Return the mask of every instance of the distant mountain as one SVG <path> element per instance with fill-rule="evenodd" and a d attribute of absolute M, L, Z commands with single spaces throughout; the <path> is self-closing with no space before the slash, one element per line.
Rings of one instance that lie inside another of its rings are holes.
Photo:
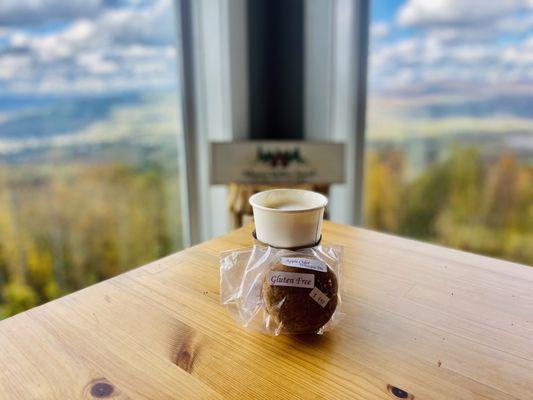
<path fill-rule="evenodd" d="M 63 99 L 56 96 L 26 96 L 18 95 L 0 95 L 0 113 L 9 113 L 17 111 L 26 110 L 45 106 L 49 106 Z"/>
<path fill-rule="evenodd" d="M 112 160 L 137 164 L 147 162 L 156 155 L 176 159 L 176 138 L 180 131 L 177 95 L 174 90 L 158 90 L 108 95 L 61 98 L 12 98 L 0 97 L 0 164 L 35 164 L 56 162 Z"/>
<path fill-rule="evenodd" d="M 473 117 L 512 116 L 526 118 L 533 118 L 533 95 L 526 95 L 514 96 L 506 95 L 504 96 L 496 96 L 484 99 L 474 100 L 467 100 L 452 102 L 436 102 L 419 106 L 410 110 L 409 115 L 413 117 L 439 118 L 458 117 L 462 116 Z"/>
<path fill-rule="evenodd" d="M 124 93 L 97 97 L 59 98 L 55 97 L 47 98 L 6 98 L 0 97 L 0 113 L 7 112 L 9 117 L 0 123 L 0 138 L 12 139 L 43 138 L 67 134 L 71 135 L 82 130 L 91 124 L 108 118 L 112 110 L 119 106 L 140 104 L 144 101 L 141 93 Z"/>

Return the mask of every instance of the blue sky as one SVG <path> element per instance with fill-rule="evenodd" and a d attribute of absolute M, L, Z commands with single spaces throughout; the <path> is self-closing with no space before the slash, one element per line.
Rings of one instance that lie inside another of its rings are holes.
<path fill-rule="evenodd" d="M 468 93 L 472 91 L 515 92 L 519 90 L 530 90 L 533 82 L 533 2 L 529 0 L 500 0 L 496 1 L 476 0 L 373 0 L 371 10 L 371 39 L 369 63 L 370 89 L 375 92 L 399 93 L 407 95 L 417 92 L 432 93 L 447 92 Z"/>
<path fill-rule="evenodd" d="M 375 1 L 371 1 L 371 18 L 376 21 L 384 21 L 391 22 L 396 14 L 399 6 L 403 4 L 405 0 L 389 0 L 391 1 L 384 0 L 379 1 L 373 0 Z"/>
<path fill-rule="evenodd" d="M 0 0 L 0 96 L 17 94 L 38 95 L 108 92 L 175 85 L 176 73 L 174 12 L 171 0 Z"/>
<path fill-rule="evenodd" d="M 21 93 L 29 95 L 120 91 L 141 88 L 168 87 L 176 84 L 175 30 L 172 0 L 0 0 L 0 95 Z M 469 92 L 480 89 L 499 92 L 529 90 L 533 83 L 533 0 L 372 0 L 371 44 L 369 62 L 370 90 L 374 92 L 399 93 L 405 96 L 419 92 Z"/>

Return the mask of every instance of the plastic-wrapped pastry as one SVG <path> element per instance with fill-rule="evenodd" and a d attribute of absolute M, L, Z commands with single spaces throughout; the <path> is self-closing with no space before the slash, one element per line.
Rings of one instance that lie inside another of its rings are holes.
<path fill-rule="evenodd" d="M 320 266 L 322 270 L 316 270 L 285 265 L 281 262 L 276 263 L 264 277 L 262 291 L 265 307 L 274 325 L 276 325 L 281 333 L 297 334 L 304 333 L 317 333 L 330 319 L 335 311 L 338 301 L 338 287 L 336 275 L 331 268 L 321 261 L 300 257 L 290 257 L 285 264 L 297 265 L 301 263 L 310 262 Z"/>

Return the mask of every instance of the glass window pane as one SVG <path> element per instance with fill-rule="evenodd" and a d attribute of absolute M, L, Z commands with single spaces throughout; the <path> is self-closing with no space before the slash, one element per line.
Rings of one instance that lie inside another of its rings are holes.
<path fill-rule="evenodd" d="M 0 319 L 176 251 L 182 244 L 178 163 L 179 105 L 177 94 L 174 10 L 172 0 L 45 0 L 37 2 L 26 0 L 2 0 L 0 8 Z"/>
<path fill-rule="evenodd" d="M 365 196 L 365 220 L 368 227 L 509 260 L 533 264 L 533 114 L 533 9 L 525 3 L 462 1 L 451 0 L 435 2 L 419 0 L 397 1 L 374 0 L 372 4 L 367 121 L 367 144 Z"/>

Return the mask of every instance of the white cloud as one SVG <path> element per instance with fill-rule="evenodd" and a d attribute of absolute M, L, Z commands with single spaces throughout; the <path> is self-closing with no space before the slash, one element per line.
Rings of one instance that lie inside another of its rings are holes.
<path fill-rule="evenodd" d="M 478 87 L 517 87 L 533 84 L 533 0 L 501 0 L 497 1 L 475 0 L 407 0 L 400 8 L 395 19 L 395 30 L 409 27 L 408 36 L 396 37 L 389 35 L 372 46 L 369 61 L 370 90 L 397 90 L 401 92 L 447 91 L 456 93 Z"/>
<path fill-rule="evenodd" d="M 37 24 L 41 24 L 52 21 L 58 21 L 71 20 L 78 17 L 88 17 L 96 15 L 103 6 L 103 0 L 2 0 L 0 3 L 0 25 L 11 26 L 16 26 Z"/>
<path fill-rule="evenodd" d="M 117 63 L 105 59 L 103 54 L 95 52 L 90 53 L 83 53 L 78 56 L 76 60 L 77 64 L 85 69 L 89 73 L 98 75 L 101 74 L 108 74 L 117 71 L 118 66 Z"/>
<path fill-rule="evenodd" d="M 533 73 L 533 34 L 523 41 L 515 45 L 509 45 L 502 51 L 501 55 L 502 61 L 508 65 L 512 65 L 516 68 L 521 67 L 530 67 Z"/>
<path fill-rule="evenodd" d="M 434 85 L 442 87 L 468 87 L 472 84 L 485 85 L 518 84 L 531 81 L 533 76 L 533 33 L 521 41 L 502 44 L 492 42 L 478 43 L 449 42 L 430 35 L 411 37 L 400 40 L 393 43 L 385 43 L 371 52 L 369 68 L 370 84 L 371 90 L 410 90 L 416 87 L 420 88 Z"/>
<path fill-rule="evenodd" d="M 147 6 L 105 8 L 94 19 L 78 18 L 60 30 L 42 33 L 20 28 L 10 28 L 6 34 L 9 39 L 4 48 L 0 48 L 0 87 L 2 91 L 27 92 L 100 91 L 131 89 L 156 85 L 167 85 L 175 83 L 176 73 L 174 41 L 175 41 L 172 4 L 170 0 L 155 0 Z"/>
<path fill-rule="evenodd" d="M 95 24 L 85 19 L 81 19 L 76 21 L 67 29 L 63 32 L 63 36 L 67 42 L 68 41 L 75 43 L 80 43 L 88 40 L 95 35 L 96 28 Z"/>
<path fill-rule="evenodd" d="M 101 29 L 112 37 L 114 41 L 125 43 L 134 43 L 157 44 L 163 43 L 167 44 L 174 41 L 174 18 L 171 0 L 157 0 L 153 6 L 147 9 L 127 9 L 111 10 L 103 14 L 98 23 Z"/>
<path fill-rule="evenodd" d="M 521 33 L 529 31 L 533 29 L 533 12 L 524 12 L 513 15 L 498 20 L 490 27 L 492 31 L 500 32 Z"/>
<path fill-rule="evenodd" d="M 381 39 L 385 37 L 389 34 L 390 28 L 388 24 L 383 21 L 373 22 L 370 28 L 371 39 L 373 40 L 377 40 Z"/>
<path fill-rule="evenodd" d="M 10 37 L 10 41 L 11 49 L 21 52 L 25 51 L 32 54 L 35 58 L 37 62 L 51 62 L 73 56 L 73 52 L 86 45 L 86 41 L 90 38 L 95 29 L 94 25 L 90 22 L 86 20 L 78 20 L 62 31 L 43 35 L 35 34 L 30 34 L 23 31 L 15 31 Z"/>
<path fill-rule="evenodd" d="M 467 25 L 475 23 L 485 22 L 496 19 L 514 12 L 526 9 L 531 8 L 532 4 L 532 0 L 499 0 L 495 1 L 479 0 L 408 0 L 400 9 L 396 19 L 400 26 L 416 26 L 423 27 L 445 25 Z"/>
<path fill-rule="evenodd" d="M 31 58 L 26 55 L 12 55 L 10 54 L 0 58 L 0 80 L 11 80 L 25 75 L 31 66 Z"/>

